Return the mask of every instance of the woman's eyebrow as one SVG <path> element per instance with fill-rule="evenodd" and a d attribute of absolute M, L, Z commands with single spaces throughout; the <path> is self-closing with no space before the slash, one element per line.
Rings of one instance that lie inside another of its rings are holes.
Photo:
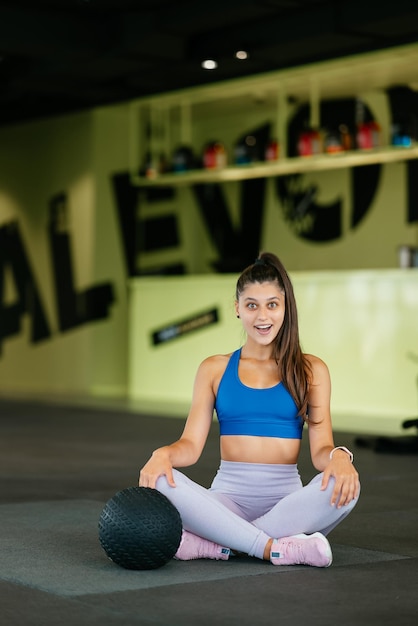
<path fill-rule="evenodd" d="M 275 296 L 277 295 L 273 296 L 272 296 L 265 299 L 266 301 L 277 300 L 275 299 L 279 300 L 280 298 L 280 296 Z M 243 299 L 246 301 L 253 301 L 257 302 L 258 301 L 257 299 L 253 297 L 248 296 Z"/>

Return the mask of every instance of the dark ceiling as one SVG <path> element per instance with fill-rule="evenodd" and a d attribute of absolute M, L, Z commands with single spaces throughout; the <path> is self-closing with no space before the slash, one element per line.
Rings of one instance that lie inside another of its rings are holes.
<path fill-rule="evenodd" d="M 317 0 L 61 0 L 0 0 L 0 126 L 65 113 L 202 84 L 274 70 L 418 41 L 418 0 L 382 0 L 378 2 L 359 0 L 323 1 Z M 201 69 L 201 61 L 207 57 L 217 60 L 218 68 L 212 71 Z M 236 60 L 234 53 L 243 49 L 249 53 L 248 60 Z"/>

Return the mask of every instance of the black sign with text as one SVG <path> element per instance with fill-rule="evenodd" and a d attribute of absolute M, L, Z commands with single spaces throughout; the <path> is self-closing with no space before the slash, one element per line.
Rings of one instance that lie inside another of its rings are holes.
<path fill-rule="evenodd" d="M 152 335 L 152 341 L 153 345 L 159 345 L 178 338 L 184 335 L 201 329 L 216 323 L 219 321 L 218 309 L 214 308 L 194 315 L 191 317 L 175 322 L 153 332 Z"/>

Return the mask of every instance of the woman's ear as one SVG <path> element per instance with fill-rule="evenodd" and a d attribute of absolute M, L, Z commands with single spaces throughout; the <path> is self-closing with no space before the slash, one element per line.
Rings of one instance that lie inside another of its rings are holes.
<path fill-rule="evenodd" d="M 239 302 L 235 301 L 235 307 L 236 317 L 239 318 L 240 318 L 238 307 L 238 303 Z"/>

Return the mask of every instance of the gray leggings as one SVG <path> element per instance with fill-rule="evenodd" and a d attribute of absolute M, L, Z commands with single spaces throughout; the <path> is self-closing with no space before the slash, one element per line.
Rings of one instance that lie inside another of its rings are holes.
<path fill-rule="evenodd" d="M 352 511 L 358 499 L 340 509 L 330 504 L 334 482 L 332 478 L 325 492 L 320 490 L 322 474 L 316 476 L 304 487 L 296 465 L 253 464 L 222 461 L 218 471 L 209 490 L 195 483 L 179 471 L 174 470 L 175 488 L 169 486 L 165 477 L 159 477 L 156 487 L 179 509 L 184 529 L 236 551 L 263 559 L 265 544 L 271 538 L 280 538 L 302 533 L 310 534 L 318 531 L 326 535 Z"/>

